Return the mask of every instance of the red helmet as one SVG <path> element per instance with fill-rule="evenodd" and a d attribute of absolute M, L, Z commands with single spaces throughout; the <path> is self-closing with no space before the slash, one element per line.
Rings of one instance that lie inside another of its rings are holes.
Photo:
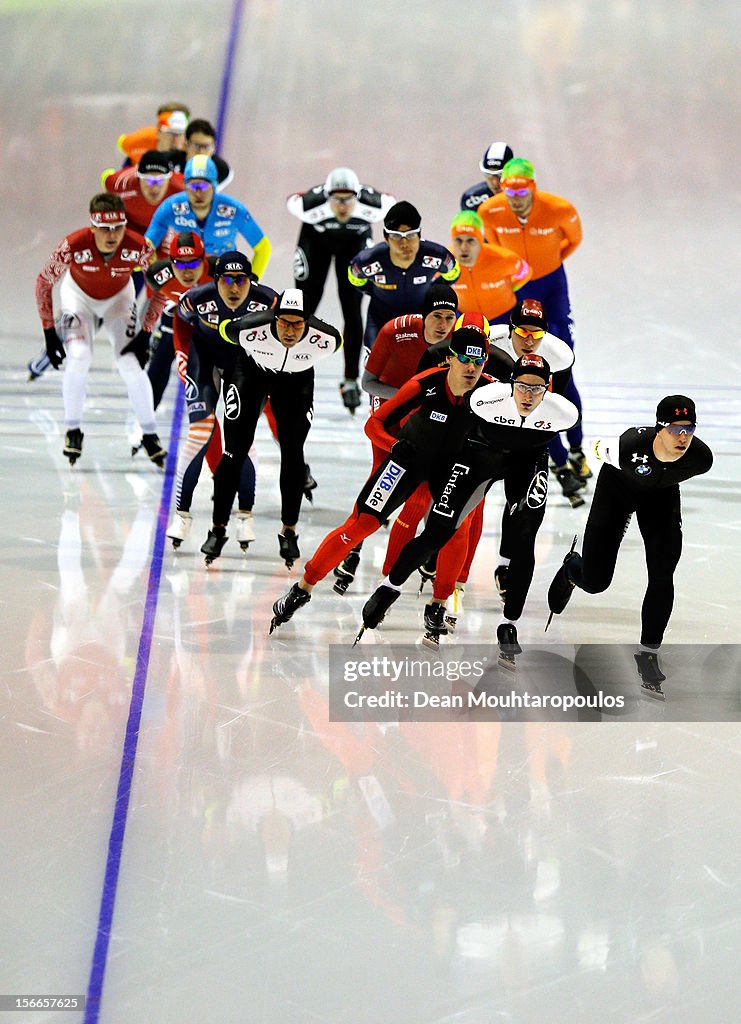
<path fill-rule="evenodd" d="M 176 259 L 182 261 L 186 261 L 198 259 L 204 256 L 205 250 L 201 236 L 196 233 L 189 231 L 185 231 L 178 234 L 171 243 L 169 253 L 171 259 Z"/>

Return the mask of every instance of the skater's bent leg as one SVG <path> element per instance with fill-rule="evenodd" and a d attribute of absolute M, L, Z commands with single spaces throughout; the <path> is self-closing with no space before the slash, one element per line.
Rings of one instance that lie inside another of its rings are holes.
<path fill-rule="evenodd" d="M 432 498 L 427 483 L 420 485 L 405 503 L 391 527 L 382 573 L 387 576 L 391 568 L 396 561 L 405 545 L 415 536 L 418 525 L 428 510 Z"/>
<path fill-rule="evenodd" d="M 365 513 L 357 513 L 357 506 L 349 518 L 339 527 L 329 533 L 324 539 L 314 554 L 305 565 L 303 581 L 311 588 L 323 579 L 329 572 L 343 561 L 349 551 L 381 527 L 378 517 Z"/>

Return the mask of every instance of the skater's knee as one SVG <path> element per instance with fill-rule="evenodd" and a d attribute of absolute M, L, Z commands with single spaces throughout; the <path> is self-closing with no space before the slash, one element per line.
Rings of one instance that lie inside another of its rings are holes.
<path fill-rule="evenodd" d="M 133 353 L 125 353 L 127 354 L 117 356 L 115 361 L 117 369 L 120 375 L 125 381 L 134 380 L 141 376 L 146 376 L 146 373 Z"/>
<path fill-rule="evenodd" d="M 612 580 L 612 573 L 606 574 L 596 574 L 586 572 L 582 574 L 582 578 L 578 583 L 581 589 L 590 594 L 597 594 L 606 591 L 609 587 Z"/>
<path fill-rule="evenodd" d="M 86 371 L 90 366 L 92 359 L 92 352 L 90 347 L 84 339 L 76 336 L 71 336 L 66 342 L 67 361 L 68 367 L 74 365 L 76 369 Z"/>

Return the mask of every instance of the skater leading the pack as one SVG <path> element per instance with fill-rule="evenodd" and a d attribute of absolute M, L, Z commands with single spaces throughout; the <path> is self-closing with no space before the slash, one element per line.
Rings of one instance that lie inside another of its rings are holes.
<path fill-rule="evenodd" d="M 562 613 L 576 587 L 590 593 L 601 593 L 609 587 L 614 573 L 619 549 L 633 513 L 643 539 L 649 581 L 642 604 L 640 650 L 634 655 L 644 694 L 664 700 L 661 684 L 666 678 L 660 667 L 658 654 L 672 610 L 674 598 L 674 574 L 682 551 L 681 483 L 709 471 L 714 460 L 710 448 L 695 435 L 697 419 L 694 401 L 683 395 L 670 395 L 658 402 L 655 425 L 630 428 L 615 438 L 597 440 L 593 453 L 602 462 L 584 534 L 581 554 L 571 549 L 549 587 L 548 602 L 552 614 Z"/>

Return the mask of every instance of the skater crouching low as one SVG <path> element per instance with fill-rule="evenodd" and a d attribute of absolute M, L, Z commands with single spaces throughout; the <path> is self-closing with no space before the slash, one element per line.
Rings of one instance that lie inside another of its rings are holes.
<path fill-rule="evenodd" d="M 713 462 L 712 451 L 695 435 L 696 411 L 694 402 L 683 394 L 664 397 L 656 409 L 656 425 L 630 428 L 616 438 L 598 440 L 594 447 L 595 456 L 602 462 L 585 530 L 581 555 L 571 549 L 549 587 L 548 600 L 551 616 L 563 612 L 576 587 L 593 594 L 605 591 L 612 581 L 619 549 L 634 512 L 645 546 L 648 582 L 642 606 L 640 649 L 634 656 L 644 695 L 664 700 L 662 684 L 666 677 L 660 667 L 658 654 L 674 603 L 674 573 L 682 551 L 682 531 L 680 483 L 709 471 Z"/>

